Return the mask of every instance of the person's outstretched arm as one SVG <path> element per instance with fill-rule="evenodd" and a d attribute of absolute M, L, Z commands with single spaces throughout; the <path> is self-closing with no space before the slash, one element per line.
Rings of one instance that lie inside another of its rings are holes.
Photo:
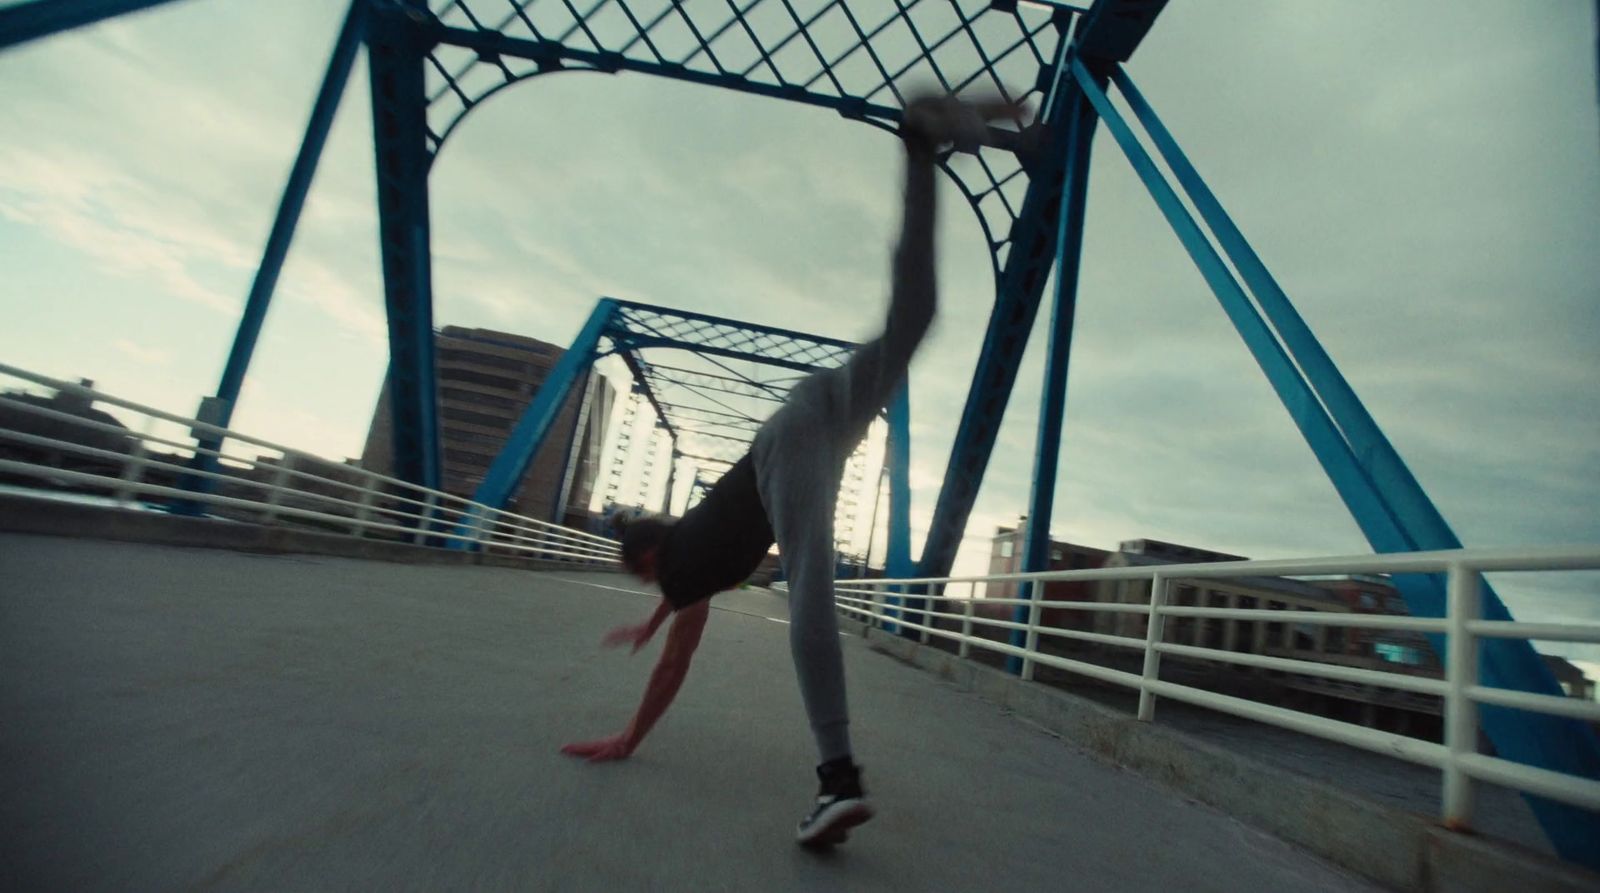
<path fill-rule="evenodd" d="M 709 612 L 709 600 L 703 600 L 673 613 L 665 645 L 651 676 L 638 709 L 626 728 L 619 734 L 599 740 L 568 744 L 561 749 L 563 753 L 596 761 L 624 759 L 634 751 L 671 704 L 686 677 L 693 656 L 698 646 Z M 652 618 L 651 633 L 665 613 L 669 608 L 658 612 Z M 635 651 L 650 637 L 647 632 L 635 645 Z M 624 637 L 613 644 L 629 641 Z"/>
<path fill-rule="evenodd" d="M 609 648 L 625 644 L 632 644 L 632 653 L 637 653 L 653 636 L 659 627 L 672 612 L 672 605 L 663 597 L 650 618 L 644 624 L 619 626 L 608 632 L 602 639 L 602 645 Z"/>

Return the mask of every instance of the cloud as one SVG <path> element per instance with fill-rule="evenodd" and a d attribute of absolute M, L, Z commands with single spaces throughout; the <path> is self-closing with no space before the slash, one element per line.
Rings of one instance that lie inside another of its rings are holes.
<path fill-rule="evenodd" d="M 1600 392 L 1591 385 L 1600 371 L 1600 232 L 1591 10 L 1583 5 L 1456 4 L 1303 6 L 1264 2 L 1216 11 L 1174 4 L 1128 68 L 1462 539 L 1479 545 L 1600 538 Z M 563 344 L 604 294 L 849 338 L 871 335 L 881 318 L 899 197 L 897 149 L 891 137 L 824 111 L 635 75 L 569 74 L 531 79 L 482 106 L 453 136 L 430 175 L 436 322 L 503 328 Z M 9 137 L 0 154 L 0 215 L 50 236 L 77 257 L 225 320 L 238 313 L 337 24 L 338 7 L 302 0 L 260 15 L 237 4 L 185 4 L 0 57 L 0 76 L 23 86 L 0 97 Z M 1097 136 L 1055 514 L 1056 534 L 1101 547 L 1148 535 L 1257 556 L 1359 551 L 1366 545 L 1277 398 L 1109 135 Z M 345 448 L 361 439 L 386 340 L 363 70 L 357 67 L 279 288 L 288 303 L 271 314 L 244 408 L 261 403 L 260 434 Z M 977 225 L 955 189 L 943 189 L 941 319 L 912 367 L 913 480 L 918 548 L 934 504 L 991 308 L 992 276 Z M 1034 462 L 1047 292 L 973 513 L 957 567 L 982 569 L 989 531 L 1026 510 Z M 247 53 L 218 36 L 244 29 L 256 36 Z M 179 350 L 140 334 L 134 353 Z M 328 348 L 323 329 L 342 331 L 350 350 Z M 327 383 L 307 410 L 304 378 Z"/>
<path fill-rule="evenodd" d="M 113 346 L 120 352 L 137 363 L 148 366 L 165 366 L 170 364 L 172 360 L 172 353 L 166 349 L 143 346 L 123 337 L 113 341 Z"/>

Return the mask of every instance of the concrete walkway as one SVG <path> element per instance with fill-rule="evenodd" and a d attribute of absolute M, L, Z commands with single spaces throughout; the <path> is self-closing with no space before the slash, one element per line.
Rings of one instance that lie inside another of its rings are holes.
<path fill-rule="evenodd" d="M 5 534 L 0 547 L 0 889 L 149 890 L 1009 890 L 1368 890 L 1365 882 L 1135 776 L 1094 761 L 1065 743 L 852 641 L 846 647 L 858 754 L 881 815 L 830 856 L 794 847 L 791 829 L 814 792 L 813 757 L 789 661 L 783 602 L 764 592 L 721 595 L 694 670 L 673 710 L 631 761 L 593 766 L 557 754 L 562 742 L 619 731 L 635 704 L 659 645 L 636 657 L 595 647 L 606 628 L 645 617 L 653 603 L 618 575 L 542 573 L 483 567 L 406 566 L 347 559 L 270 556 Z"/>

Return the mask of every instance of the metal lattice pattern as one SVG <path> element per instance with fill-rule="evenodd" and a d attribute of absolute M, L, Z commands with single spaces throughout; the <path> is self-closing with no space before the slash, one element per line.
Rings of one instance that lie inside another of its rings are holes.
<path fill-rule="evenodd" d="M 651 405 L 664 431 L 673 438 L 673 464 L 681 460 L 690 465 L 690 504 L 694 504 L 719 477 L 747 451 L 762 423 L 787 397 L 792 388 L 813 371 L 841 366 L 857 346 L 852 343 L 801 333 L 640 304 L 619 302 L 604 335 L 606 353 L 620 357 L 634 378 L 640 402 Z M 858 524 L 858 501 L 841 499 L 834 528 L 841 548 L 850 549 Z M 861 444 L 847 463 L 847 490 L 858 487 L 866 465 L 867 444 Z M 621 498 L 620 488 L 612 487 L 607 496 Z"/>
<path fill-rule="evenodd" d="M 618 313 L 619 326 L 613 330 L 612 339 L 633 346 L 650 346 L 654 344 L 691 345 L 703 351 L 745 357 L 758 357 L 765 363 L 806 371 L 842 365 L 854 348 L 853 344 L 794 332 L 752 327 L 740 323 L 646 306 L 623 304 Z"/>
<path fill-rule="evenodd" d="M 909 95 L 917 89 L 996 94 L 1038 105 L 1039 84 L 1048 82 L 1071 9 L 1024 4 L 1005 11 L 981 0 L 452 0 L 435 3 L 437 42 L 427 56 L 429 142 L 434 152 L 475 106 L 504 87 L 539 74 L 563 70 L 638 71 L 835 109 L 845 116 L 893 128 Z M 997 269 L 1003 264 L 1028 177 L 1018 156 L 1005 149 L 986 149 L 976 156 L 954 156 L 944 165 L 978 213 Z"/>

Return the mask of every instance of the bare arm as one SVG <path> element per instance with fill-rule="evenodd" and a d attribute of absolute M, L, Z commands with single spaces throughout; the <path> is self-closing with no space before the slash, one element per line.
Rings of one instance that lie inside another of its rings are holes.
<path fill-rule="evenodd" d="M 602 639 L 602 645 L 606 647 L 614 647 L 624 644 L 632 644 L 632 652 L 637 653 L 653 636 L 659 627 L 672 612 L 672 607 L 666 599 L 662 598 L 653 614 L 644 624 L 620 626 L 608 632 Z"/>
<path fill-rule="evenodd" d="M 669 707 L 687 675 L 693 655 L 697 649 L 709 614 L 709 600 L 703 600 L 681 610 L 674 615 L 662 653 L 652 673 L 639 708 L 623 734 L 629 745 L 629 752 L 639 744 Z"/>
<path fill-rule="evenodd" d="M 702 601 L 674 613 L 665 645 L 650 678 L 640 705 L 624 731 L 614 736 L 594 741 L 573 743 L 562 748 L 561 752 L 595 761 L 622 759 L 630 756 L 671 704 L 686 677 L 693 655 L 698 647 L 709 612 L 709 601 Z M 659 609 L 651 619 L 652 632 L 670 610 L 668 605 L 665 610 Z"/>

